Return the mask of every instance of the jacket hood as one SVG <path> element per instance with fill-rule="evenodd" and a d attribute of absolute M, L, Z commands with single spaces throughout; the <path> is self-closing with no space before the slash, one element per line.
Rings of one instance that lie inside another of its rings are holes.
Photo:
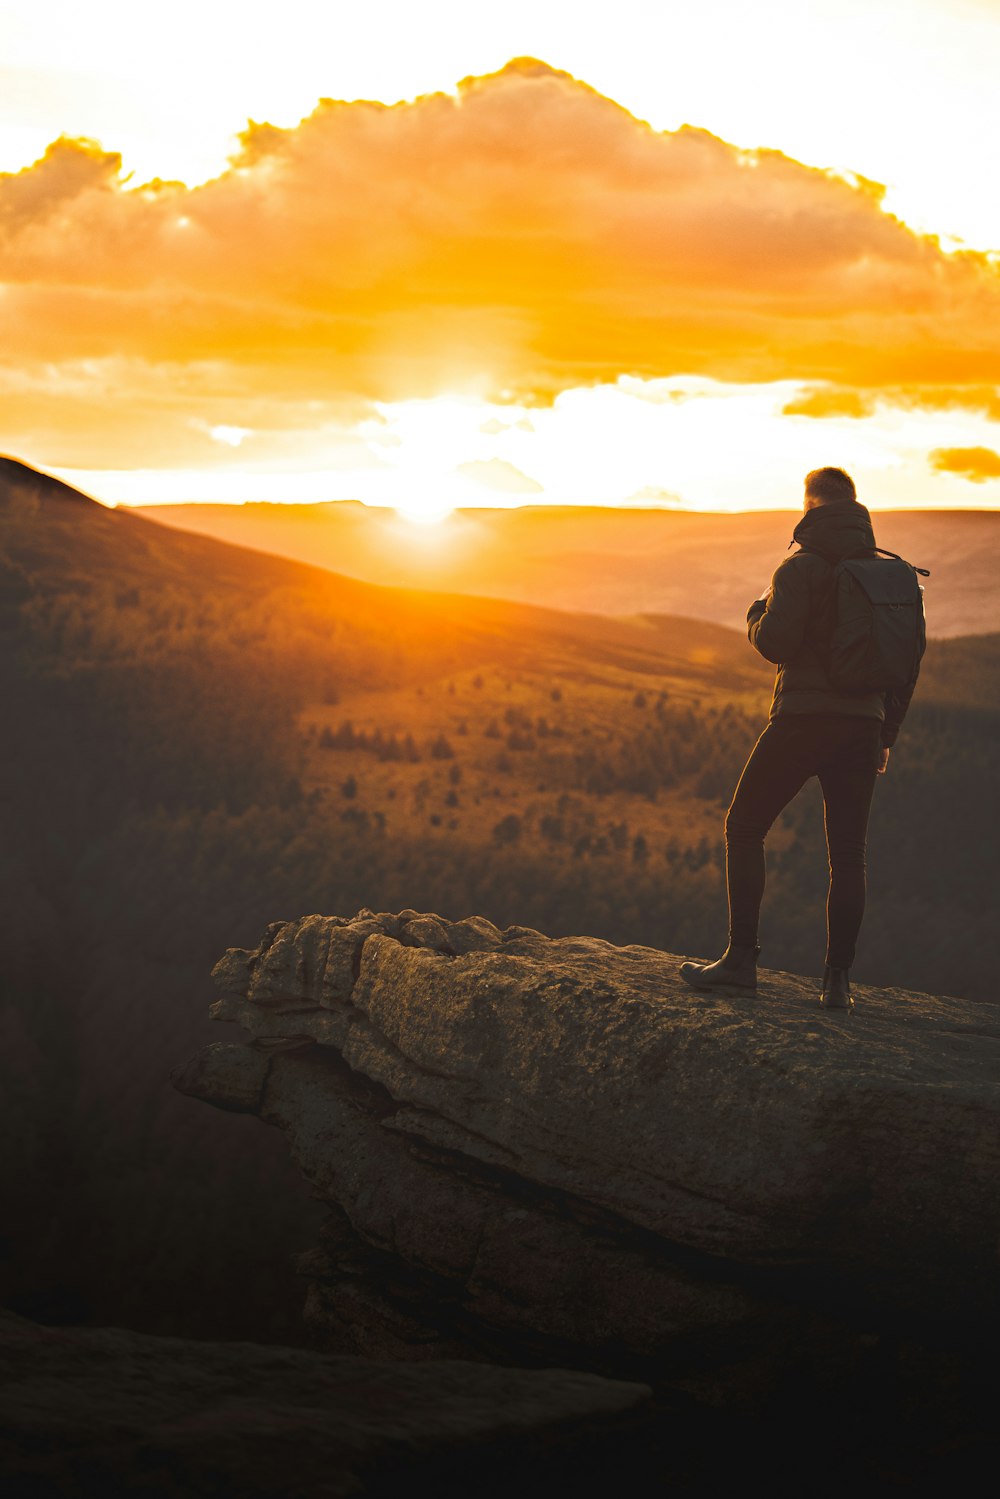
<path fill-rule="evenodd" d="M 870 516 L 866 507 L 855 501 L 847 500 L 823 504 L 806 511 L 794 528 L 792 541 L 803 547 L 810 548 L 839 559 L 852 554 L 875 549 L 876 544 Z"/>

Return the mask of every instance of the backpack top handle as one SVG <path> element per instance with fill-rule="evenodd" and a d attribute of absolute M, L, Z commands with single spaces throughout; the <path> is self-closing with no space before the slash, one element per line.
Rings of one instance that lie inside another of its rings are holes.
<path fill-rule="evenodd" d="M 876 547 L 875 551 L 880 554 L 895 560 L 906 561 L 900 555 L 881 547 Z M 930 576 L 930 570 L 907 562 L 906 565 L 911 567 L 915 573 L 924 576 Z"/>

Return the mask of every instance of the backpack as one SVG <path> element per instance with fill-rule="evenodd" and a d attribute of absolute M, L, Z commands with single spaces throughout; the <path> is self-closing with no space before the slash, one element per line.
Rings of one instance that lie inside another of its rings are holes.
<path fill-rule="evenodd" d="M 922 589 L 916 575 L 929 576 L 929 571 L 907 562 L 895 554 L 876 547 L 877 555 L 855 555 L 836 560 L 817 550 L 833 567 L 834 623 L 829 643 L 827 669 L 832 686 L 841 693 L 857 695 L 874 691 L 902 691 L 914 681 L 927 641 Z"/>

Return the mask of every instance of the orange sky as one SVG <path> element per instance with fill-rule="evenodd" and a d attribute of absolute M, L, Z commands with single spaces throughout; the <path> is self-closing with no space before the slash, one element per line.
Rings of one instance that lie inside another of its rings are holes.
<path fill-rule="evenodd" d="M 369 440 L 391 403 L 448 396 L 538 411 L 582 388 L 684 377 L 750 388 L 786 381 L 780 410 L 814 427 L 865 421 L 877 409 L 968 418 L 976 425 L 928 433 L 925 474 L 993 485 L 990 461 L 933 461 L 933 452 L 992 451 L 1000 397 L 1000 263 L 984 251 L 949 253 L 886 212 L 878 184 L 802 165 L 775 150 L 743 151 L 698 128 L 659 133 L 587 84 L 542 62 L 521 58 L 457 88 L 396 104 L 324 101 L 296 128 L 248 127 L 228 171 L 200 186 L 155 182 L 138 190 L 122 185 L 118 155 L 95 144 L 63 137 L 33 166 L 0 176 L 1 443 L 9 452 L 64 470 L 204 469 L 230 461 L 247 438 L 262 462 L 284 463 L 359 472 L 388 462 Z M 302 451 L 308 432 L 325 434 L 312 461 Z M 454 469 L 486 459 L 455 449 Z"/>

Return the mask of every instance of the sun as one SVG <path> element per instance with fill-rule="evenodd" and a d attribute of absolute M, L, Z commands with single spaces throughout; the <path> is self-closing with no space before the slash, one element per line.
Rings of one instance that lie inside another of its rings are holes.
<path fill-rule="evenodd" d="M 415 525 L 425 527 L 439 525 L 452 514 L 453 506 L 436 494 L 415 494 L 404 502 L 394 506 L 397 516 Z"/>

